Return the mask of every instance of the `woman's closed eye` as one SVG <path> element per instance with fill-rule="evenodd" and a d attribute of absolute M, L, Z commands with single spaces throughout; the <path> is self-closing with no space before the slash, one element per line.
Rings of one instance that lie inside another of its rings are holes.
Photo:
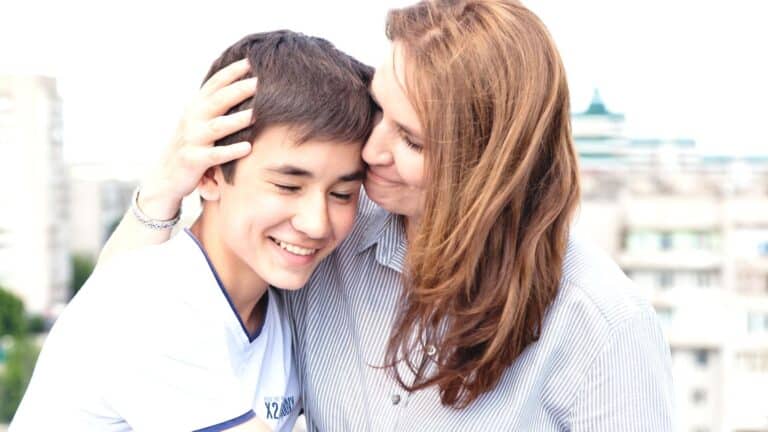
<path fill-rule="evenodd" d="M 410 137 L 407 132 L 398 127 L 398 134 L 403 141 L 408 147 L 417 152 L 420 153 L 423 151 L 423 145 L 419 143 L 414 142 Z"/>

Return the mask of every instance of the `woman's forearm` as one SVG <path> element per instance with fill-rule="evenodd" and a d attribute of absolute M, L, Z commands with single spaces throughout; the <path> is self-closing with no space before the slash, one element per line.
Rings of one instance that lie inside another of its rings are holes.
<path fill-rule="evenodd" d="M 99 256 L 98 263 L 104 262 L 121 253 L 142 247 L 161 243 L 169 239 L 173 228 L 159 229 L 152 229 L 144 224 L 133 214 L 132 210 L 128 209 L 118 225 L 105 244 Z M 138 207 L 149 217 L 159 220 L 170 220 L 177 214 L 181 204 L 180 200 L 155 192 L 149 187 L 141 190 L 138 199 Z"/>

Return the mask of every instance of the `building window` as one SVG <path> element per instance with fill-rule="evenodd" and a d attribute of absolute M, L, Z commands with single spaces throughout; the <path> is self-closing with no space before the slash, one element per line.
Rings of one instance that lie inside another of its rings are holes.
<path fill-rule="evenodd" d="M 700 350 L 695 350 L 694 355 L 695 362 L 698 366 L 705 367 L 707 366 L 709 359 L 709 355 L 708 351 L 703 349 L 698 349 Z"/>
<path fill-rule="evenodd" d="M 667 232 L 664 232 L 660 234 L 660 246 L 661 250 L 671 250 L 673 246 L 673 237 L 671 233 Z"/>
<path fill-rule="evenodd" d="M 695 245 L 696 249 L 703 250 L 713 250 L 716 248 L 717 238 L 717 234 L 712 232 L 701 231 L 695 233 Z"/>
<path fill-rule="evenodd" d="M 758 254 L 762 256 L 764 256 L 768 255 L 768 242 L 763 242 L 758 244 Z"/>
<path fill-rule="evenodd" d="M 657 275 L 657 286 L 663 289 L 667 289 L 671 288 L 674 284 L 674 273 L 667 271 L 660 271 Z"/>
<path fill-rule="evenodd" d="M 694 404 L 699 405 L 703 404 L 707 401 L 706 400 L 707 395 L 705 390 L 703 389 L 696 389 L 692 392 L 691 397 L 691 399 Z"/>
<path fill-rule="evenodd" d="M 659 238 L 658 233 L 640 229 L 630 230 L 625 232 L 622 243 L 625 250 L 629 252 L 645 251 L 654 250 L 658 250 L 659 246 Z"/>
<path fill-rule="evenodd" d="M 658 316 L 663 326 L 668 327 L 671 325 L 674 315 L 674 310 L 669 307 L 658 307 L 656 310 Z"/>
<path fill-rule="evenodd" d="M 750 372 L 756 372 L 764 374 L 768 371 L 768 351 L 747 351 L 737 353 L 736 359 L 739 368 L 743 369 Z"/>
<path fill-rule="evenodd" d="M 749 312 L 747 316 L 748 320 L 748 333 L 768 333 L 768 313 L 754 312 Z"/>
<path fill-rule="evenodd" d="M 709 271 L 700 271 L 696 273 L 696 283 L 699 288 L 708 288 L 712 287 L 716 283 L 714 283 L 716 276 L 715 272 Z"/>

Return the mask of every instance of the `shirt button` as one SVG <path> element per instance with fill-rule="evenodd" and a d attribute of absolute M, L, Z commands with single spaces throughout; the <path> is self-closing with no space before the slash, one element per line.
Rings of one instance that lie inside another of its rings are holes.
<path fill-rule="evenodd" d="M 397 405 L 400 403 L 401 399 L 400 395 L 396 394 L 395 394 L 393 395 L 392 396 L 392 401 L 393 405 Z"/>
<path fill-rule="evenodd" d="M 426 348 L 426 354 L 431 357 L 432 356 L 434 356 L 437 352 L 437 350 L 435 346 L 433 345 L 427 345 Z"/>

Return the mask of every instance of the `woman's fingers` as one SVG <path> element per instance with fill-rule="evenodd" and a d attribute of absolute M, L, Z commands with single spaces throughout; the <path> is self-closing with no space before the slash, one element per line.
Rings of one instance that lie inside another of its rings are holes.
<path fill-rule="evenodd" d="M 248 142 L 239 142 L 231 145 L 205 148 L 200 147 L 187 149 L 182 156 L 183 164 L 189 170 L 193 172 L 199 177 L 209 168 L 234 160 L 241 158 L 249 154 L 251 149 L 251 144 Z"/>
<path fill-rule="evenodd" d="M 232 108 L 253 95 L 256 87 L 256 78 L 240 79 L 250 69 L 247 61 L 241 60 L 226 67 L 215 74 L 205 83 L 197 96 L 187 108 L 178 126 L 167 152 L 157 170 L 149 179 L 146 187 L 164 192 L 168 203 L 178 203 L 183 197 L 192 192 L 207 169 L 242 157 L 250 153 L 251 145 L 247 141 L 220 147 L 213 146 L 216 141 L 239 131 L 251 125 L 252 109 L 247 109 L 228 115 L 223 115 Z"/>
<path fill-rule="evenodd" d="M 248 109 L 229 115 L 216 117 L 200 125 L 200 128 L 192 142 L 198 145 L 210 146 L 216 141 L 239 131 L 247 127 L 251 124 L 252 113 L 252 109 Z"/>
<path fill-rule="evenodd" d="M 201 93 L 204 95 L 209 95 L 241 78 L 251 69 L 247 59 L 242 59 L 231 64 L 223 68 L 217 72 L 206 81 L 201 88 Z"/>
<path fill-rule="evenodd" d="M 257 82 L 257 78 L 253 77 L 232 83 L 206 96 L 206 100 L 201 115 L 204 117 L 210 118 L 224 114 L 232 108 L 247 99 L 253 96 L 256 90 Z"/>
<path fill-rule="evenodd" d="M 209 166 L 215 166 L 241 158 L 249 154 L 251 150 L 251 143 L 246 141 L 224 146 L 209 148 L 207 157 L 210 164 Z"/>

